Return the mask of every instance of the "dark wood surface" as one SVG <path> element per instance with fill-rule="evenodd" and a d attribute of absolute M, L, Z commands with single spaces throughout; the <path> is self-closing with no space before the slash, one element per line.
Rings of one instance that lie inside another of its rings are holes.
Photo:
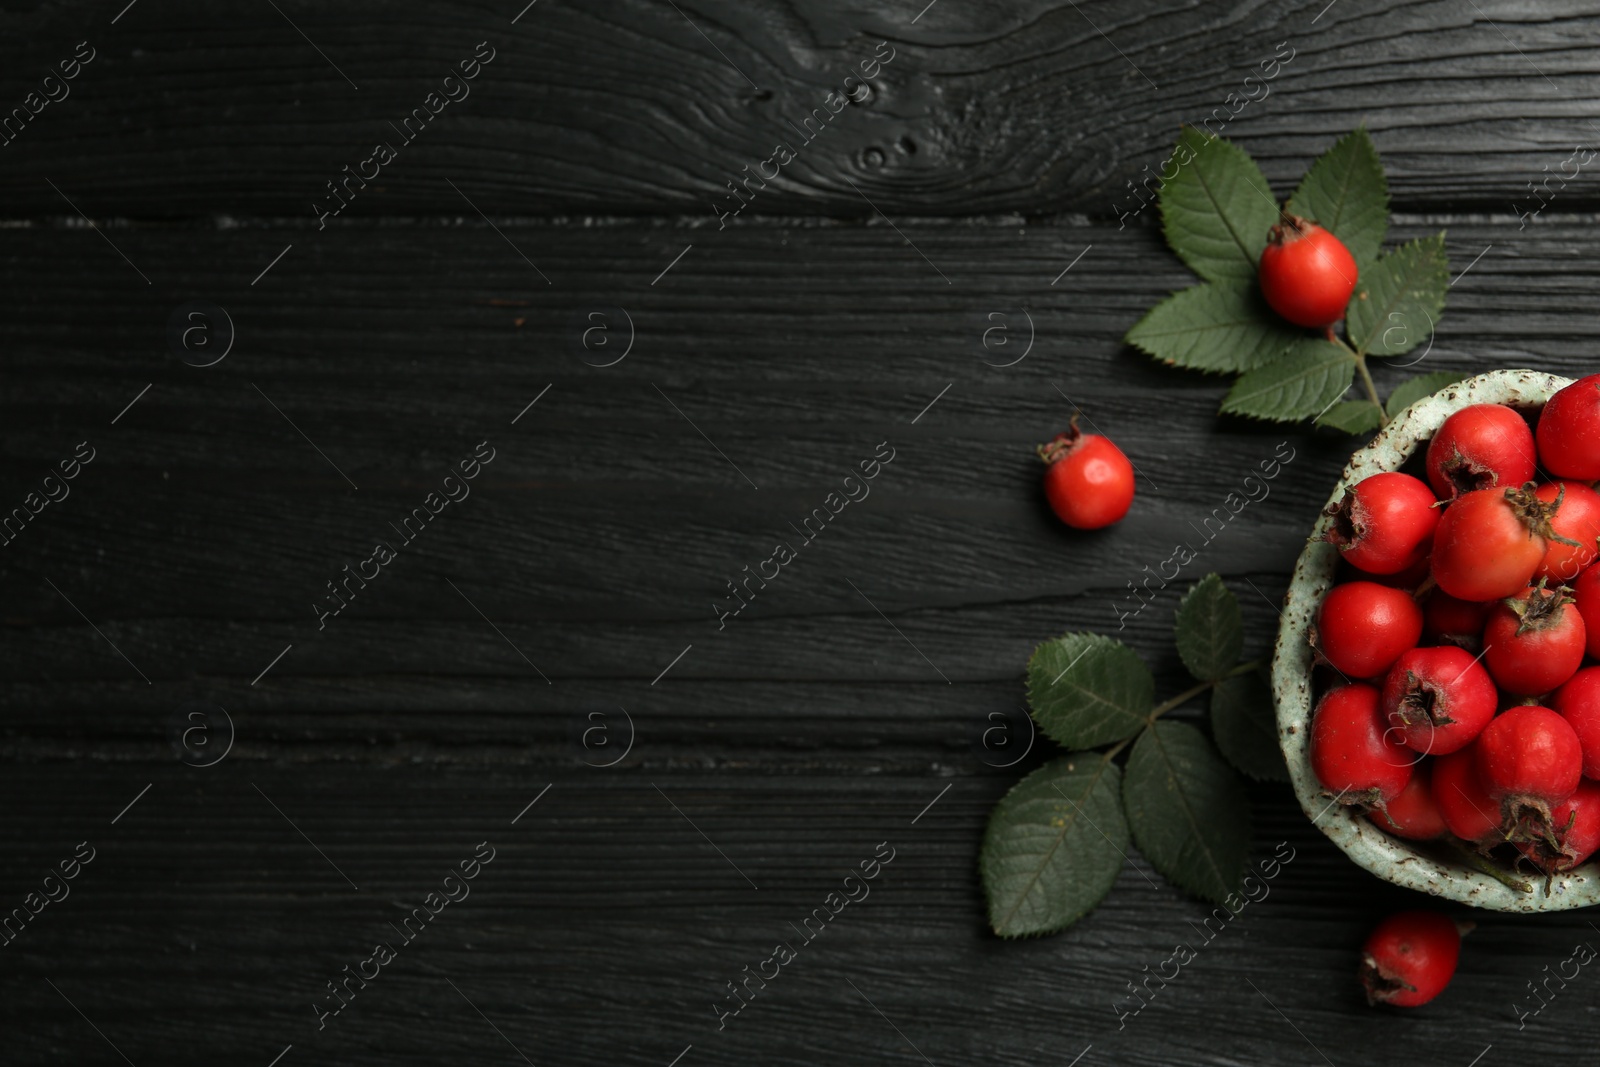
<path fill-rule="evenodd" d="M 1226 131 L 1257 154 L 1280 194 L 1334 136 L 1365 120 L 1390 166 L 1398 239 L 1446 227 L 1457 284 L 1425 369 L 1593 371 L 1597 194 L 1587 171 L 1525 226 L 1512 204 L 1593 133 L 1597 12 L 1566 3 L 1369 5 L 937 4 L 570 5 L 382 7 L 138 4 L 9 5 L 0 17 L 6 107 L 87 38 L 97 57 L 0 155 L 6 316 L 0 507 L 15 507 L 85 440 L 96 457 L 0 554 L 4 908 L 16 907 L 83 840 L 97 858 L 4 949 L 5 1063 L 506 1064 L 993 1063 L 1090 1064 L 1483 1063 L 1590 1054 L 1600 1028 L 1581 978 L 1520 1032 L 1512 1002 L 1595 931 L 1583 912 L 1530 918 L 1480 914 L 1455 984 L 1434 1006 L 1405 1016 L 1368 1011 L 1352 979 L 1358 940 L 1382 912 L 1418 901 L 1356 869 L 1306 822 L 1284 786 L 1254 786 L 1253 858 L 1289 841 L 1296 859 L 1148 1008 L 1121 1028 L 1112 1001 L 1186 940 L 1208 909 L 1156 877 L 1136 851 L 1100 910 L 1059 937 L 1007 944 L 987 932 L 974 862 L 988 808 L 1049 746 L 1008 768 L 976 742 L 993 713 L 1016 715 L 1033 644 L 1068 629 L 1117 630 L 1113 601 L 1284 440 L 1297 452 L 1271 492 L 1203 550 L 1189 578 L 1217 569 L 1241 595 L 1251 649 L 1268 650 L 1289 568 L 1353 441 L 1215 416 L 1224 383 L 1157 367 L 1118 340 L 1143 309 L 1190 278 L 1162 244 L 1152 210 L 1118 223 L 1119 190 L 1287 39 L 1296 57 Z M 1077 406 L 1140 466 L 1134 511 L 1113 531 L 1071 535 L 1041 505 L 1030 446 L 1061 428 Z M 709 209 L 719 185 L 767 153 L 773 119 L 812 106 L 882 39 L 899 49 L 874 100 L 849 109 L 745 215 L 721 230 Z M 483 39 L 495 61 L 343 216 L 319 230 L 310 201 Z M 896 853 L 873 888 L 720 1032 L 714 1002 L 883 841 Z M 713 605 L 882 441 L 896 451 L 878 479 L 725 629 Z M 311 1005 L 484 840 L 496 859 L 323 1030 Z M 485 440 L 496 458 L 321 631 L 313 602 Z M 237 337 L 222 363 L 197 369 L 173 353 L 168 319 L 191 300 L 225 307 Z M 234 744 L 214 766 L 186 765 L 172 727 L 192 700 L 226 708 Z M 1170 592 L 1121 631 L 1176 692 Z M 628 357 L 580 341 L 599 309 L 621 343 L 634 324 Z M 1013 347 L 984 348 L 997 322 Z"/>

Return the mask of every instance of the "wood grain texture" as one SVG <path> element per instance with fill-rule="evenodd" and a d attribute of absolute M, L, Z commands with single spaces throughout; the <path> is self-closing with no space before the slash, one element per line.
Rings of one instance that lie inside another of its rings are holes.
<path fill-rule="evenodd" d="M 5 147 L 0 187 L 9 217 L 314 216 L 312 204 L 347 165 L 355 169 L 379 140 L 394 141 L 399 157 L 349 207 L 350 217 L 681 213 L 714 226 L 716 199 L 789 140 L 797 155 L 753 202 L 750 212 L 868 217 L 874 213 L 1075 212 L 1112 220 L 1138 204 L 1129 187 L 1161 169 L 1181 124 L 1205 122 L 1253 151 L 1283 193 L 1337 134 L 1365 121 L 1384 155 L 1397 201 L 1412 209 L 1520 211 L 1536 205 L 1528 183 L 1544 183 L 1579 146 L 1595 144 L 1597 77 L 1586 51 L 1600 15 L 1587 3 L 1427 0 L 1378 7 L 1340 2 L 1161 5 L 1144 0 L 1061 5 L 1025 0 L 986 4 L 822 2 L 709 0 L 675 7 L 637 0 L 591 5 L 443 3 L 399 14 L 386 5 L 259 5 L 223 14 L 203 3 L 139 4 L 121 16 L 96 3 L 17 5 L 0 14 L 0 104 L 9 112 L 85 39 L 97 57 Z M 496 59 L 409 145 L 392 131 L 483 40 Z M 883 41 L 894 52 L 864 103 L 845 106 L 808 145 L 791 129 L 826 101 Z M 1547 186 L 1563 210 L 1592 210 L 1600 201 L 1591 173 Z M 1264 87 L 1244 80 L 1277 55 L 1293 56 Z"/>
<path fill-rule="evenodd" d="M 1592 371 L 1597 197 L 1585 170 L 1532 222 L 1528 189 L 1594 133 L 1593 6 L 1561 2 L 1201 4 L 809 0 L 388 5 L 18 2 L 0 7 L 0 120 L 86 39 L 96 58 L 0 152 L 0 280 L 9 296 L 0 366 L 0 519 L 85 441 L 96 458 L 0 551 L 0 916 L 85 840 L 97 858 L 4 949 L 5 1064 L 641 1064 L 989 1063 L 998 1064 L 1473 1063 L 1588 1055 L 1598 1034 L 1581 980 L 1520 1032 L 1512 1003 L 1594 931 L 1582 913 L 1510 919 L 1483 913 L 1449 994 L 1406 1018 L 1359 1004 L 1354 946 L 1378 915 L 1419 901 L 1355 869 L 1299 812 L 1286 786 L 1253 786 L 1252 858 L 1296 849 L 1269 894 L 1202 946 L 1205 908 L 1156 876 L 1136 850 L 1101 908 L 1060 937 L 1002 944 L 987 931 L 975 861 L 988 809 L 1054 748 L 1025 742 L 1022 668 L 1036 642 L 1071 629 L 1116 633 L 1151 663 L 1162 696 L 1188 684 L 1169 633 L 1181 586 L 1215 569 L 1241 597 L 1249 651 L 1269 648 L 1288 571 L 1353 442 L 1215 416 L 1226 382 L 1163 368 L 1121 345 L 1123 331 L 1166 292 L 1192 283 L 1127 185 L 1161 163 L 1181 123 L 1203 122 L 1285 41 L 1295 57 L 1223 130 L 1255 153 L 1280 194 L 1339 132 L 1366 121 L 1388 163 L 1399 240 L 1446 228 L 1455 285 L 1434 345 L 1415 369 L 1378 368 L 1385 387 L 1416 371 L 1524 366 L 1570 374 Z M 1063 531 L 1039 501 L 1032 449 L 1078 410 L 1139 464 L 1138 500 L 1125 523 L 1095 536 Z M 312 1003 L 485 840 L 498 851 L 479 878 L 322 1030 Z M 715 1004 L 883 841 L 897 852 L 871 889 L 721 1031 Z M 848 106 L 724 229 L 712 205 L 883 41 L 896 50 L 867 100 Z M 483 41 L 496 58 L 326 229 L 311 205 Z M 1270 492 L 1203 545 L 1184 579 L 1119 629 L 1117 602 L 1280 446 L 1295 450 Z M 495 459 L 324 628 L 312 605 L 483 442 Z M 895 459 L 724 628 L 728 591 L 887 441 Z M 196 300 L 226 309 L 237 339 L 215 367 L 186 366 L 173 346 L 175 311 Z M 1199 958 L 1136 1017 L 1112 1007 L 1183 940 Z M 200 742 L 182 737 L 194 701 L 225 708 Z M 1003 754 L 980 743 L 997 721 L 1014 731 Z"/>
<path fill-rule="evenodd" d="M 1112 1002 L 1194 932 L 1206 909 L 1153 875 L 1136 851 L 1103 907 L 1060 938 L 1002 944 L 986 931 L 974 863 L 988 807 L 1051 748 L 1042 742 L 1013 768 L 977 742 L 1000 714 L 1019 732 L 1023 664 L 1036 641 L 1071 628 L 1117 632 L 1113 601 L 1284 440 L 1297 451 L 1268 496 L 1203 548 L 1190 579 L 1216 568 L 1242 597 L 1249 650 L 1269 647 L 1288 566 L 1350 448 L 1336 437 L 1215 417 L 1225 382 L 1163 369 L 1119 344 L 1140 309 L 1189 280 L 1148 227 L 938 224 L 876 225 L 743 225 L 713 238 L 647 222 L 589 226 L 511 223 L 281 230 L 130 227 L 110 234 L 151 284 L 94 233 L 45 226 L 9 231 L 0 279 L 29 298 L 11 320 L 0 492 L 17 501 L 84 438 L 97 457 L 0 555 L 6 760 L 3 890 L 16 902 L 81 839 L 101 849 L 73 889 L 10 944 L 8 1063 L 120 1062 L 84 1016 L 134 1062 L 260 1061 L 385 1064 L 457 1058 L 651 1064 L 732 1063 L 932 1061 L 1049 1062 L 1184 1064 L 1315 1060 L 1301 1032 L 1338 1062 L 1438 1056 L 1466 1064 L 1486 1046 L 1519 1047 L 1512 995 L 1589 931 L 1580 914 L 1514 920 L 1485 915 L 1450 997 L 1411 1020 L 1368 1013 L 1356 1000 L 1352 947 L 1381 910 L 1415 902 L 1351 866 L 1298 813 L 1285 787 L 1255 788 L 1254 857 L 1288 840 L 1297 858 L 1156 1002 L 1121 1028 Z M 1513 220 L 1402 218 L 1396 239 L 1448 225 L 1454 269 L 1469 265 L 1422 370 L 1520 364 L 1573 373 L 1587 367 L 1594 244 L 1581 224 L 1522 232 Z M 1030 450 L 1076 407 L 1129 450 L 1143 473 L 1134 513 L 1114 533 L 1069 535 L 1040 506 Z M 319 1032 L 311 1000 L 482 839 L 501 857 L 348 1009 Z M 874 891 L 722 1032 L 711 1003 L 885 839 L 898 853 Z M 497 457 L 386 572 L 319 633 L 310 600 L 486 438 Z M 712 600 L 886 439 L 897 457 L 745 612 L 719 631 Z M 238 330 L 235 350 L 215 368 L 186 367 L 167 347 L 171 309 L 196 298 L 226 306 Z M 226 707 L 236 735 L 226 760 L 204 769 L 178 762 L 172 724 L 194 699 Z M 1169 637 L 1175 587 L 1121 630 L 1170 694 L 1186 683 Z M 627 308 L 638 340 L 614 367 L 580 343 L 588 310 Z M 1537 1022 L 1540 1048 L 1576 1055 L 1590 1038 L 1576 994 Z"/>

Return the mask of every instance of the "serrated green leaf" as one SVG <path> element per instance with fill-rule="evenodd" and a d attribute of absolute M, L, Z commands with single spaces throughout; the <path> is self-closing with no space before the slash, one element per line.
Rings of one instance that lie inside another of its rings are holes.
<path fill-rule="evenodd" d="M 1384 422 L 1383 413 L 1371 400 L 1346 401 L 1336 404 L 1316 420 L 1316 425 L 1335 429 L 1350 434 L 1359 434 L 1378 429 Z"/>
<path fill-rule="evenodd" d="M 1193 586 L 1183 597 L 1176 611 L 1175 638 L 1180 657 L 1186 667 L 1196 678 L 1207 681 L 1220 679 L 1238 663 L 1243 649 L 1242 617 L 1237 598 L 1226 587 L 1217 573 L 1211 573 Z"/>
<path fill-rule="evenodd" d="M 1154 681 L 1147 666 L 1133 649 L 1105 636 L 1088 633 L 1069 633 L 1039 646 L 1030 658 L 1028 669 L 1028 698 L 1032 714 L 1046 736 L 1069 748 L 1088 748 L 1129 737 L 1143 726 L 1153 706 Z"/>
<path fill-rule="evenodd" d="M 1002 937 L 1037 935 L 1062 930 L 1092 910 L 1108 893 L 1123 865 L 1129 831 L 1122 809 L 1119 767 L 1095 754 L 1079 752 L 1054 761 L 1030 773 L 1001 799 L 991 813 L 980 855 L 980 874 L 986 896 L 991 927 Z"/>
<path fill-rule="evenodd" d="M 1365 129 L 1358 128 L 1343 138 L 1313 164 L 1290 199 L 1288 209 L 1292 213 L 1315 221 L 1342 240 L 1363 272 L 1377 258 L 1388 223 L 1388 201 L 1386 177 L 1375 147 Z"/>
<path fill-rule="evenodd" d="M 1448 262 L 1444 251 L 1444 233 L 1410 242 L 1384 256 L 1363 271 L 1347 309 L 1347 333 L 1357 352 L 1379 356 L 1395 356 L 1411 350 L 1430 336 L 1444 308 L 1449 280 Z"/>
<path fill-rule="evenodd" d="M 1255 283 L 1207 283 L 1180 291 L 1155 306 L 1125 335 L 1126 342 L 1171 365 L 1208 372 L 1243 372 L 1263 366 L 1283 356 L 1305 334 L 1286 326 L 1265 304 Z"/>
<path fill-rule="evenodd" d="M 1301 340 L 1280 360 L 1242 375 L 1222 403 L 1221 412 L 1274 421 L 1290 422 L 1317 415 L 1324 411 L 1348 389 L 1355 371 L 1355 362 L 1344 349 L 1323 339 L 1307 337 Z"/>
<path fill-rule="evenodd" d="M 1241 887 L 1250 835 L 1250 809 L 1242 781 L 1199 730 L 1181 722 L 1161 721 L 1141 735 L 1131 751 L 1123 784 L 1123 798 L 1133 839 L 1150 863 L 1175 885 L 1218 904 Z"/>
<path fill-rule="evenodd" d="M 1247 775 L 1258 780 L 1288 781 L 1287 769 L 1278 739 L 1272 695 L 1266 680 L 1258 673 L 1252 672 L 1223 680 L 1212 692 L 1210 703 L 1212 730 L 1218 749 L 1234 766 Z"/>
<path fill-rule="evenodd" d="M 1178 172 L 1161 186 L 1160 206 L 1166 240 L 1183 261 L 1201 277 L 1211 281 L 1249 281 L 1255 278 L 1259 257 L 1271 227 L 1279 218 L 1279 209 L 1258 166 L 1243 149 L 1191 126 L 1180 133 L 1173 157 Z"/>
<path fill-rule="evenodd" d="M 1438 371 L 1411 378 L 1395 387 L 1388 400 L 1387 412 L 1390 419 L 1396 418 L 1415 402 L 1441 389 L 1464 379 L 1467 375 L 1456 371 Z"/>

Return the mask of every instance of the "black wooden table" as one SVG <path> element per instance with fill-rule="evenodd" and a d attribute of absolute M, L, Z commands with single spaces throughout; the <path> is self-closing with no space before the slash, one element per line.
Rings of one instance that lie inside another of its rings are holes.
<path fill-rule="evenodd" d="M 1426 369 L 1594 371 L 1598 178 L 1583 170 L 1535 217 L 1530 189 L 1600 130 L 1600 8 L 1557 0 L 1198 4 L 818 0 L 372 4 L 13 1 L 0 14 L 3 215 L 4 377 L 0 511 L 51 495 L 3 544 L 4 909 L 21 908 L 64 861 L 78 875 L 3 945 L 3 1063 L 181 1064 L 1012 1064 L 1505 1063 L 1591 1054 L 1600 1026 L 1587 974 L 1521 1030 L 1511 1003 L 1595 931 L 1582 912 L 1521 919 L 1484 913 L 1447 995 L 1409 1016 L 1366 1009 L 1353 980 L 1356 944 L 1377 915 L 1418 900 L 1359 871 L 1314 830 L 1282 786 L 1254 787 L 1253 857 L 1294 849 L 1284 873 L 1137 1018 L 1111 1007 L 1210 910 L 1153 875 L 1137 852 L 1099 911 L 1058 937 L 1004 943 L 988 932 L 974 862 L 989 807 L 1049 746 L 1010 768 L 977 741 L 996 715 L 1016 717 L 1029 650 L 1066 629 L 1115 631 L 1114 600 L 1283 441 L 1296 453 L 1270 495 L 1204 549 L 1193 576 L 1215 569 L 1242 595 L 1251 649 L 1268 649 L 1289 568 L 1353 440 L 1217 417 L 1223 382 L 1160 368 L 1119 341 L 1144 308 L 1189 280 L 1130 186 L 1159 165 L 1181 126 L 1221 114 L 1281 194 L 1335 137 L 1365 121 L 1389 166 L 1397 239 L 1445 227 L 1455 284 Z M 1110 532 L 1072 535 L 1044 510 L 1032 450 L 1077 408 L 1120 443 L 1142 470 L 1132 514 Z M 868 498 L 847 508 L 735 616 L 729 590 L 863 461 L 891 453 Z M 727 996 L 860 862 L 888 853 L 880 878 L 735 1016 Z M 1175 691 L 1170 590 L 1122 632 Z M 1288 56 L 1268 95 L 1236 110 L 1228 95 L 1270 57 Z M 868 91 L 844 82 L 875 60 Z"/>

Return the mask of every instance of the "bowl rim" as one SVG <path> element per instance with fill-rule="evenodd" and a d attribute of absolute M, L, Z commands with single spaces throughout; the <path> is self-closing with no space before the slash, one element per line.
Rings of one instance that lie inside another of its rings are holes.
<path fill-rule="evenodd" d="M 1327 793 L 1309 766 L 1309 726 L 1313 702 L 1310 627 L 1339 561 L 1337 548 L 1321 539 L 1333 519 L 1324 509 L 1295 567 L 1282 609 L 1271 674 L 1279 740 L 1299 806 L 1318 828 L 1359 866 L 1393 884 L 1484 909 L 1534 913 L 1600 904 L 1600 872 L 1593 863 L 1549 880 L 1527 878 L 1532 891 L 1524 893 L 1463 862 L 1444 862 L 1433 851 L 1389 834 Z M 1456 410 L 1475 404 L 1505 404 L 1525 411 L 1538 408 L 1573 380 L 1535 370 L 1495 370 L 1446 386 L 1414 403 L 1351 457 L 1327 502 L 1335 505 L 1347 487 L 1374 473 L 1399 470 Z"/>

